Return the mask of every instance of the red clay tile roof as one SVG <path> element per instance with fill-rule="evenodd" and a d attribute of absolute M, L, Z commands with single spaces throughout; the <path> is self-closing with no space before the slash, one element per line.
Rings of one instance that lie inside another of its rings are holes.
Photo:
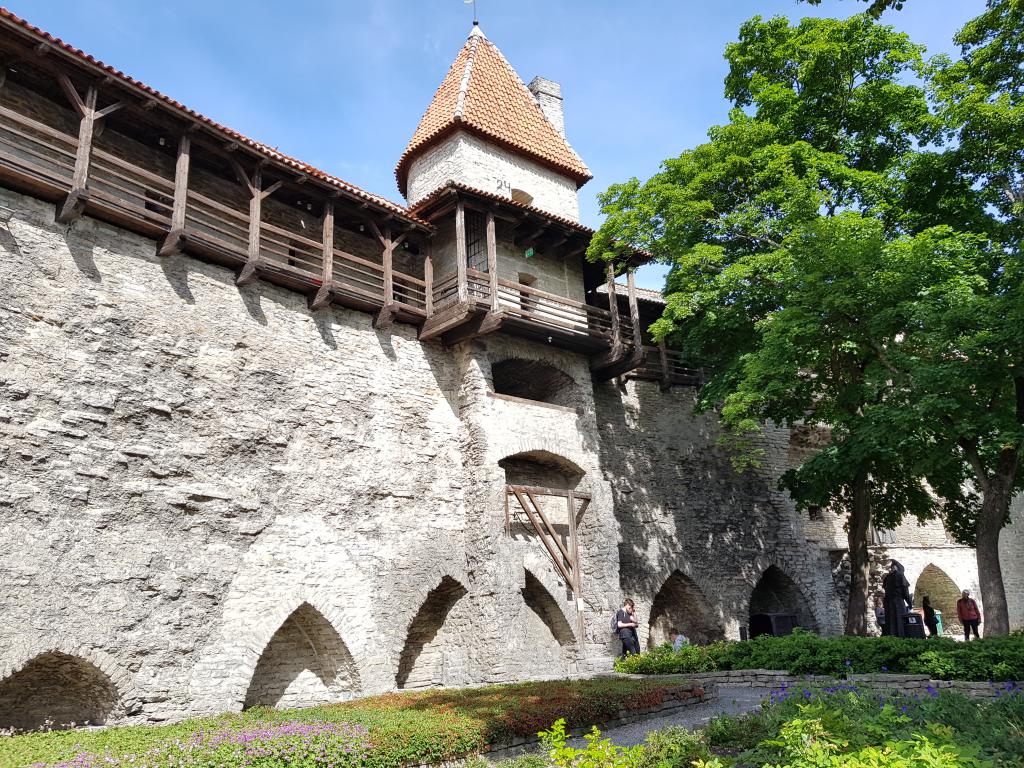
<path fill-rule="evenodd" d="M 65 52 L 127 85 L 145 92 L 157 100 L 223 134 L 227 137 L 259 152 L 273 160 L 284 164 L 295 170 L 308 174 L 368 202 L 378 205 L 419 225 L 431 226 L 410 213 L 407 208 L 358 187 L 303 162 L 286 155 L 267 145 L 249 138 L 210 119 L 122 72 L 96 59 L 90 55 L 22 19 L 5 8 L 0 7 L 0 21 L 6 21 L 35 38 L 41 43 Z"/>
<path fill-rule="evenodd" d="M 474 28 L 441 84 L 396 167 L 396 177 L 402 194 L 406 195 L 408 170 L 412 160 L 419 152 L 460 128 L 469 131 L 518 151 L 574 179 L 579 187 L 592 177 L 589 169 L 564 138 L 545 117 L 534 97 L 499 50 L 478 28 Z"/>

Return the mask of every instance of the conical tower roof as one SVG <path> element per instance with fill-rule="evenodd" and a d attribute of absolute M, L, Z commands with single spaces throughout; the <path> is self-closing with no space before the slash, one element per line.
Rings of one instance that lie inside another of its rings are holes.
<path fill-rule="evenodd" d="M 500 51 L 483 33 L 475 26 L 434 96 L 396 167 L 396 175 L 401 193 L 406 196 L 408 171 L 412 161 L 418 154 L 456 130 L 465 130 L 518 152 L 573 179 L 579 188 L 592 177 L 589 169 L 564 138 L 546 118 L 533 95 Z"/>

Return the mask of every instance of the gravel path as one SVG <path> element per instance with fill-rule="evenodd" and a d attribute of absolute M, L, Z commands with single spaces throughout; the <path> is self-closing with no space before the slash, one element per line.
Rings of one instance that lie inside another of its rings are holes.
<path fill-rule="evenodd" d="M 719 684 L 718 689 L 718 699 L 691 707 L 682 708 L 664 716 L 614 728 L 602 732 L 602 736 L 611 739 L 613 743 L 624 746 L 631 746 L 643 742 L 648 732 L 669 726 L 681 726 L 693 730 L 701 727 L 711 719 L 721 714 L 740 714 L 754 710 L 769 693 L 770 688 L 752 688 L 748 686 Z M 584 746 L 582 737 L 571 741 L 572 746 Z"/>

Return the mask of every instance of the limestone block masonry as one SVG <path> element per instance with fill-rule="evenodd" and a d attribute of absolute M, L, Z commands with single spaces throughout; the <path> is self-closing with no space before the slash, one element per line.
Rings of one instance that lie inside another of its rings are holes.
<path fill-rule="evenodd" d="M 418 340 L 412 325 L 373 329 L 372 315 L 337 308 L 311 313 L 303 296 L 261 281 L 239 290 L 230 271 L 186 256 L 157 259 L 154 242 L 85 216 L 69 226 L 54 225 L 52 204 L 0 189 L 0 205 L 14 213 L 0 228 L 0 725 L 30 729 L 44 723 L 160 721 L 257 705 L 299 706 L 402 688 L 487 683 L 608 671 L 619 648 L 607 618 L 625 594 L 638 601 L 642 643 L 659 640 L 670 622 L 699 638 L 737 637 L 753 611 L 798 613 L 801 623 L 826 634 L 840 631 L 841 613 L 828 555 L 775 483 L 785 464 L 789 438 L 782 429 L 767 432 L 765 469 L 739 477 L 718 447 L 715 416 L 693 414 L 693 390 L 638 381 L 593 383 L 586 356 L 499 333 L 450 348 Z M 591 498 L 578 520 L 581 589 L 575 594 L 531 531 L 507 509 L 506 482 L 569 489 Z M 495 398 L 491 366 L 512 360 L 548 365 L 572 379 L 572 408 Z"/>
<path fill-rule="evenodd" d="M 579 207 L 576 184 L 570 179 L 531 160 L 463 131 L 459 131 L 418 155 L 411 165 L 408 178 L 408 202 L 412 206 L 450 181 L 512 199 L 512 189 L 522 190 L 533 198 L 533 206 L 575 222 L 579 220 Z"/>

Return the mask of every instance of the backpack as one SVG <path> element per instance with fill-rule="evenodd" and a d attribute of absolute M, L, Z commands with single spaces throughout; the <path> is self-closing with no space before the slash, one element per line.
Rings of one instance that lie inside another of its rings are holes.
<path fill-rule="evenodd" d="M 617 610 L 612 616 L 610 624 L 610 631 L 613 633 L 617 633 L 619 628 L 618 625 L 618 612 Z"/>

